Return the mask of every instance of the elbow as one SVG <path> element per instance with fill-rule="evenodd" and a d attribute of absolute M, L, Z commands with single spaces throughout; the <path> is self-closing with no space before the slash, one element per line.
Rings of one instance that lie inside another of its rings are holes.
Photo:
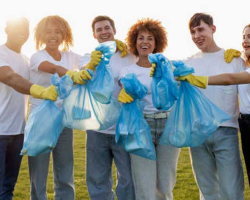
<path fill-rule="evenodd" d="M 226 85 L 233 85 L 237 84 L 237 80 L 234 75 L 235 74 L 229 74 L 228 77 L 225 82 Z"/>

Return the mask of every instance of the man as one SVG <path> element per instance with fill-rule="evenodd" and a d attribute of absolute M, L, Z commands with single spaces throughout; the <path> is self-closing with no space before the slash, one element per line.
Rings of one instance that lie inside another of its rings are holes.
<path fill-rule="evenodd" d="M 238 125 L 237 119 L 239 114 L 238 107 L 237 85 L 232 85 L 230 86 L 208 86 L 206 90 L 202 90 L 203 94 L 221 109 L 231 117 L 231 119 L 221 124 L 221 126 L 214 132 L 212 136 L 205 141 L 202 145 L 190 149 L 194 174 L 200 190 L 200 199 L 211 200 L 240 200 L 244 199 L 244 182 L 242 166 L 239 149 L 239 144 L 237 131 Z M 210 76 L 223 73 L 236 73 L 244 70 L 245 66 L 244 61 L 240 58 L 235 59 L 228 65 L 224 60 L 224 50 L 217 46 L 216 42 L 214 40 L 213 35 L 216 31 L 216 27 L 213 23 L 213 18 L 209 15 L 202 13 L 197 13 L 189 20 L 189 27 L 192 39 L 195 44 L 201 51 L 186 60 L 185 63 L 191 66 L 195 69 L 195 75 L 202 76 Z M 195 81 L 197 86 L 205 86 L 204 80 L 197 78 Z"/>
<path fill-rule="evenodd" d="M 29 36 L 29 21 L 25 18 L 20 18 L 7 21 L 5 31 L 7 35 L 7 40 L 5 44 L 0 46 L 0 89 L 1 93 L 0 98 L 0 169 L 0 200 L 11 200 L 13 197 L 13 192 L 17 179 L 21 162 L 22 156 L 19 155 L 23 144 L 23 135 L 25 123 L 24 118 L 25 107 L 24 96 L 23 94 L 30 94 L 36 98 L 50 99 L 55 101 L 58 96 L 54 85 L 46 88 L 33 84 L 27 80 L 29 76 L 28 70 L 29 62 L 28 58 L 21 53 L 21 49 L 23 45 L 27 40 Z"/>
<path fill-rule="evenodd" d="M 86 178 L 89 195 L 92 200 L 114 200 L 115 198 L 112 189 L 112 163 L 114 159 L 117 170 L 117 175 L 118 183 L 116 189 L 116 193 L 118 200 L 134 200 L 134 188 L 131 173 L 130 158 L 128 153 L 118 145 L 115 143 L 115 126 L 114 126 L 104 131 L 87 131 L 87 167 Z M 135 62 L 135 58 L 130 55 L 127 55 L 126 46 L 120 41 L 113 39 L 116 32 L 114 21 L 109 16 L 96 16 L 92 23 L 93 37 L 100 43 L 116 40 L 117 46 L 117 52 L 110 58 L 110 65 L 113 71 L 113 73 L 115 84 L 114 90 L 112 95 L 116 100 L 121 89 L 118 84 L 119 73 L 122 68 Z M 98 51 L 93 51 L 90 55 L 86 54 L 80 61 L 80 66 L 85 66 L 93 71 L 100 61 L 102 54 Z"/>

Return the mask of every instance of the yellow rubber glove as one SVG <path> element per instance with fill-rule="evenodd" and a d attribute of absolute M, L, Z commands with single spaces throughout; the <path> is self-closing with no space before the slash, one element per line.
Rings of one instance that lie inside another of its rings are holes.
<path fill-rule="evenodd" d="M 152 65 L 150 72 L 150 77 L 153 77 L 156 67 L 156 65 L 157 64 L 153 63 L 152 63 L 151 67 Z"/>
<path fill-rule="evenodd" d="M 92 69 L 90 70 L 95 71 L 96 66 L 100 63 L 102 56 L 102 52 L 100 51 L 93 51 L 91 54 L 91 58 L 90 62 L 86 65 L 85 69 Z"/>
<path fill-rule="evenodd" d="M 241 56 L 241 52 L 237 50 L 233 49 L 227 49 L 224 54 L 225 61 L 228 63 L 230 63 L 234 57 L 240 57 Z"/>
<path fill-rule="evenodd" d="M 69 75 L 71 79 L 72 79 L 75 84 L 86 84 L 86 81 L 91 79 L 91 76 L 87 70 L 75 71 L 74 71 L 68 70 L 70 71 L 67 71 L 66 75 Z"/>
<path fill-rule="evenodd" d="M 126 44 L 119 40 L 115 39 L 116 45 L 118 50 L 121 51 L 121 56 L 122 58 L 126 56 L 128 53 Z"/>
<path fill-rule="evenodd" d="M 191 74 L 184 76 L 180 76 L 176 79 L 179 81 L 187 81 L 191 84 L 198 87 L 205 89 L 207 87 L 208 81 L 208 77 L 206 76 L 195 76 Z"/>
<path fill-rule="evenodd" d="M 56 89 L 57 88 L 53 85 L 50 86 L 46 88 L 42 86 L 34 84 L 33 84 L 30 89 L 30 93 L 34 98 L 43 99 L 48 99 L 54 101 L 57 99 L 58 95 Z"/>
<path fill-rule="evenodd" d="M 130 103 L 135 100 L 130 96 L 130 95 L 126 93 L 125 89 L 123 88 L 120 92 L 118 96 L 118 101 L 122 103 Z"/>

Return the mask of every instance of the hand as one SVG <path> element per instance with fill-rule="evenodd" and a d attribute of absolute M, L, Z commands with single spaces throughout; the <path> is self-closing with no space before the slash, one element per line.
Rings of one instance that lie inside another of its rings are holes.
<path fill-rule="evenodd" d="M 85 69 L 92 69 L 90 70 L 95 71 L 96 66 L 100 63 L 102 56 L 102 52 L 100 51 L 93 51 L 91 54 L 91 58 L 90 62 L 86 65 Z"/>
<path fill-rule="evenodd" d="M 130 103 L 135 100 L 130 96 L 130 95 L 126 93 L 125 89 L 123 88 L 120 92 L 118 96 L 118 101 L 122 103 Z"/>
<path fill-rule="evenodd" d="M 87 70 L 75 71 L 74 71 L 68 70 L 70 71 L 67 71 L 66 75 L 69 75 L 71 79 L 72 79 L 75 84 L 86 84 L 86 81 L 91 79 L 91 76 Z"/>
<path fill-rule="evenodd" d="M 225 61 L 228 63 L 232 63 L 230 62 L 232 61 L 234 57 L 240 57 L 241 56 L 241 52 L 237 50 L 233 49 L 227 49 L 224 54 Z"/>
<path fill-rule="evenodd" d="M 30 89 L 30 93 L 34 98 L 43 99 L 48 99 L 54 101 L 57 99 L 58 95 L 57 90 L 56 92 L 56 87 L 53 85 L 50 86 L 46 88 L 42 86 L 34 84 L 33 84 Z"/>
<path fill-rule="evenodd" d="M 156 67 L 156 64 L 154 63 L 151 64 L 150 77 L 153 77 Z"/>
<path fill-rule="evenodd" d="M 206 76 L 195 76 L 191 74 L 184 76 L 180 76 L 176 79 L 179 81 L 187 81 L 191 84 L 198 87 L 205 89 L 207 87 L 208 81 L 208 77 Z"/>
<path fill-rule="evenodd" d="M 128 53 L 126 44 L 119 40 L 115 39 L 116 45 L 118 50 L 121 51 L 121 56 L 122 58 L 126 56 Z"/>

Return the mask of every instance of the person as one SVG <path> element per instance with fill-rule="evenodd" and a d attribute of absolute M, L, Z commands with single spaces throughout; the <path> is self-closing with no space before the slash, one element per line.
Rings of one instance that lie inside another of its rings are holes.
<path fill-rule="evenodd" d="M 147 104 L 143 110 L 144 116 L 150 128 L 153 142 L 156 154 L 157 161 L 150 160 L 136 155 L 131 154 L 132 174 L 135 188 L 136 198 L 137 200 L 145 199 L 156 200 L 160 199 L 169 200 L 173 199 L 173 191 L 176 180 L 176 173 L 177 165 L 180 149 L 174 147 L 169 145 L 160 145 L 159 140 L 164 130 L 168 115 L 168 112 L 158 111 L 154 106 L 152 100 L 152 95 L 150 85 L 152 78 L 148 76 L 151 65 L 148 59 L 148 55 L 152 53 L 158 53 L 163 52 L 167 45 L 167 39 L 166 30 L 159 21 L 147 18 L 145 19 L 139 20 L 129 29 L 126 40 L 130 49 L 132 54 L 138 57 L 138 61 L 135 63 L 122 69 L 121 73 L 121 77 L 129 73 L 134 73 L 137 77 L 139 81 L 147 87 L 148 91 L 147 96 L 142 100 Z M 120 94 L 118 100 L 124 103 L 130 103 L 132 99 L 123 89 Z"/>
<path fill-rule="evenodd" d="M 71 29 L 67 21 L 63 18 L 57 15 L 44 17 L 37 25 L 34 31 L 34 37 L 35 39 L 37 52 L 32 55 L 30 62 L 30 80 L 35 83 L 48 87 L 51 83 L 51 75 L 58 72 L 58 76 L 69 75 L 75 84 L 84 84 L 91 78 L 89 73 L 85 70 L 77 72 L 72 70 L 77 69 L 80 57 L 80 55 L 76 54 L 69 50 L 69 47 L 73 45 L 73 38 Z M 73 200 L 75 197 L 73 170 L 73 130 L 65 127 L 60 135 L 56 147 L 52 150 L 53 166 L 55 200 L 69 200 Z M 43 200 L 47 199 L 46 186 L 49 167 L 50 153 L 43 154 L 33 157 L 29 156 L 28 159 L 29 171 L 31 186 L 31 200 Z M 30 108 L 31 112 L 39 105 L 43 102 L 42 101 L 31 97 L 30 100 L 31 105 Z M 62 105 L 62 100 L 59 100 L 55 102 L 60 108 Z M 59 50 L 62 45 L 63 51 Z M 43 46 L 45 45 L 44 49 L 40 50 Z"/>
<path fill-rule="evenodd" d="M 86 163 L 86 181 L 89 194 L 91 200 L 114 200 L 115 196 L 112 187 L 113 182 L 112 177 L 112 165 L 113 159 L 117 170 L 117 178 L 116 195 L 119 200 L 134 200 L 134 190 L 131 172 L 131 163 L 129 154 L 115 142 L 115 125 L 106 130 L 99 131 L 87 130 L 86 153 L 87 158 Z M 117 50 L 110 59 L 110 63 L 113 73 L 115 86 L 112 95 L 116 100 L 121 89 L 118 84 L 119 73 L 122 68 L 135 62 L 135 58 L 128 53 L 125 44 L 120 41 L 115 39 L 116 30 L 114 21 L 110 17 L 101 15 L 94 18 L 92 22 L 92 29 L 94 38 L 100 43 L 111 41 L 116 41 L 117 46 Z M 79 66 L 81 69 L 83 67 L 94 70 L 100 61 L 102 55 L 100 51 L 94 51 L 90 54 L 86 54 L 81 58 Z"/>
<path fill-rule="evenodd" d="M 48 88 L 33 84 L 28 80 L 29 76 L 28 68 L 29 64 L 29 59 L 24 55 L 21 52 L 22 47 L 29 37 L 29 21 L 24 17 L 14 19 L 10 19 L 7 21 L 5 31 L 7 35 L 7 39 L 6 43 L 0 46 L 0 92 L 1 90 L 0 101 L 1 106 L 0 109 L 0 161 L 0 200 L 12 200 L 14 189 L 18 176 L 22 157 L 20 153 L 23 145 L 25 120 L 25 100 L 23 94 L 32 95 L 36 98 L 50 99 L 55 101 L 57 97 L 57 93 L 55 87 L 51 86 Z"/>
<path fill-rule="evenodd" d="M 238 124 L 237 119 L 239 111 L 238 110 L 238 96 L 236 84 L 231 86 L 208 86 L 206 90 L 202 90 L 203 94 L 221 109 L 231 117 L 231 119 L 221 124 L 219 128 L 214 132 L 212 136 L 205 141 L 202 145 L 190 149 L 192 161 L 193 169 L 201 194 L 201 199 L 212 200 L 222 199 L 227 200 L 244 199 L 244 182 L 242 164 L 240 156 L 238 136 L 237 132 Z M 223 73 L 231 74 L 240 72 L 245 69 L 245 63 L 243 59 L 239 58 L 235 59 L 229 64 L 224 61 L 225 50 L 218 47 L 212 35 L 216 32 L 216 28 L 213 23 L 213 19 L 210 15 L 202 13 L 197 13 L 189 20 L 189 27 L 192 39 L 195 44 L 202 51 L 187 59 L 184 62 L 195 69 L 195 73 L 198 77 L 195 80 L 196 84 L 204 88 L 206 87 L 206 78 L 198 76 L 211 76 Z M 192 79 L 193 75 L 188 76 Z"/>
<path fill-rule="evenodd" d="M 246 166 L 249 184 L 250 186 L 250 153 L 249 155 L 250 147 L 250 140 L 249 136 L 250 126 L 249 127 L 250 121 L 250 84 L 249 86 L 250 80 L 250 69 L 246 68 L 244 71 L 237 73 L 226 73 L 213 76 L 194 76 L 190 75 L 185 77 L 179 77 L 179 80 L 186 80 L 192 84 L 197 86 L 197 82 L 203 82 L 205 86 L 208 85 L 234 85 L 238 84 L 238 91 L 240 99 L 240 114 L 238 120 L 240 129 L 241 137 L 242 148 Z M 250 67 L 250 23 L 243 29 L 243 38 L 242 42 L 243 52 L 243 57 L 246 63 L 246 67 Z M 226 61 L 230 63 L 234 57 L 238 57 L 242 54 L 238 51 L 233 49 L 230 49 L 225 52 Z"/>

